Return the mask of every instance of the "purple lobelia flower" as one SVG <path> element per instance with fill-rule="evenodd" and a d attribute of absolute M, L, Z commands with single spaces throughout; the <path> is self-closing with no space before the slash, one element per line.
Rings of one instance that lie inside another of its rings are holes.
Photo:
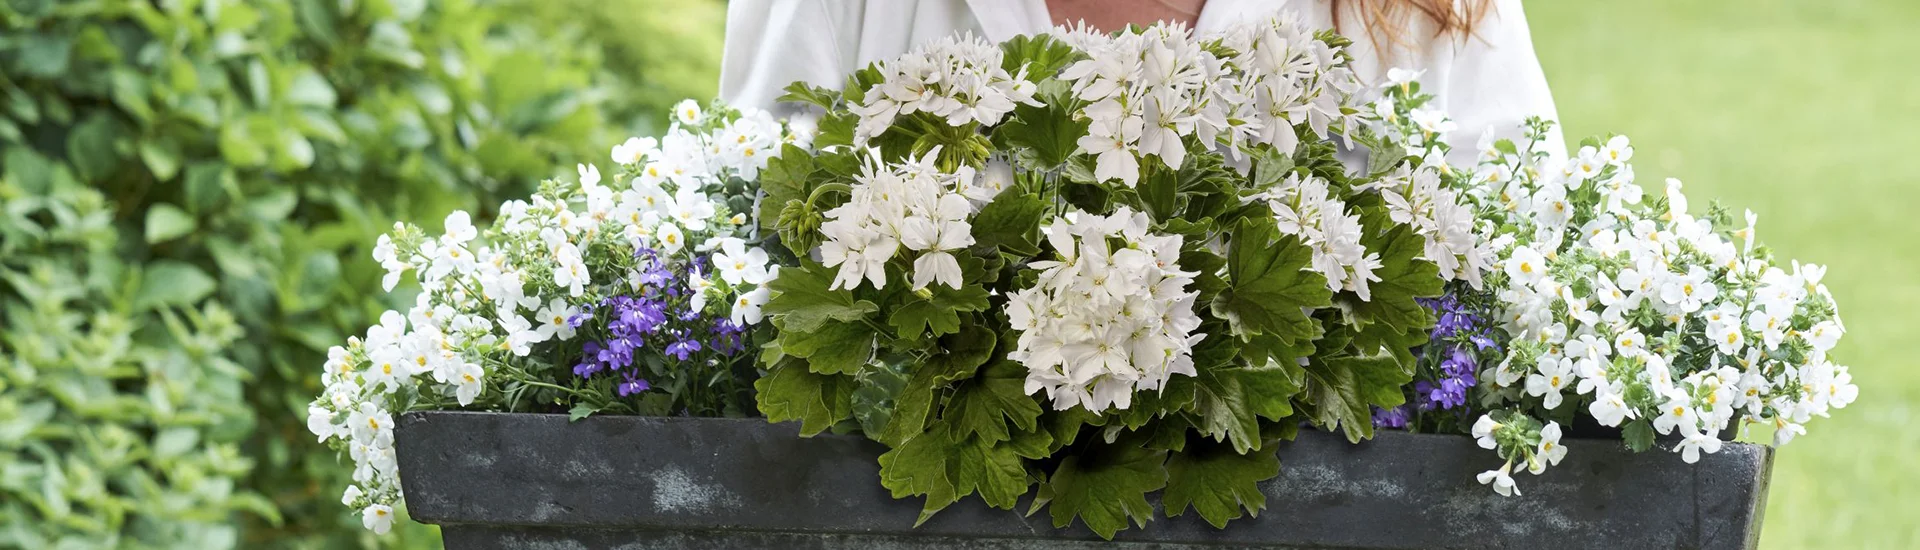
<path fill-rule="evenodd" d="M 624 397 L 643 392 L 651 388 L 650 384 L 646 379 L 630 378 L 616 385 L 616 392 L 618 396 Z"/>
<path fill-rule="evenodd" d="M 1409 422 L 1409 414 L 1406 406 L 1401 406 L 1385 409 L 1373 407 L 1372 420 L 1374 425 L 1379 428 L 1404 429 Z"/>

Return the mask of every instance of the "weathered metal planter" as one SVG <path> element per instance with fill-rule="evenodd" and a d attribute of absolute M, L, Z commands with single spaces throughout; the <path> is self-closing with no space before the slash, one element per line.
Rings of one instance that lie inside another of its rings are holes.
<path fill-rule="evenodd" d="M 798 438 L 793 425 L 770 425 L 759 419 L 595 417 L 572 423 L 563 415 L 412 411 L 401 418 L 397 445 L 409 512 L 419 521 L 441 525 L 448 549 L 497 548 L 1165 548 L 1198 547 L 1396 548 L 1749 548 L 1757 542 L 1773 453 L 1768 447 L 1735 443 L 1691 466 L 1669 452 L 1629 453 L 1615 441 L 1568 441 L 1568 459 L 1542 476 L 1523 475 L 1521 496 L 1502 498 L 1473 480 L 1495 460 L 1466 437 L 1387 432 L 1355 446 L 1338 435 L 1307 431 L 1281 449 L 1281 476 L 1263 485 L 1268 510 L 1217 531 L 1191 513 L 1123 532 L 1110 544 L 1081 527 L 1055 530 L 1044 512 L 1028 517 L 965 499 L 915 529 L 919 500 L 896 501 L 877 482 L 879 445 L 853 436 Z"/>

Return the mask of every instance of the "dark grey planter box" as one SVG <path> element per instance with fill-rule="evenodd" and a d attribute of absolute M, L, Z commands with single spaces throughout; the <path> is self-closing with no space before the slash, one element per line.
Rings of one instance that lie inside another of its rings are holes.
<path fill-rule="evenodd" d="M 1570 453 L 1563 463 L 1542 476 L 1520 475 L 1522 496 L 1503 498 L 1473 480 L 1496 460 L 1466 437 L 1385 432 L 1357 446 L 1334 434 L 1306 431 L 1280 449 L 1281 476 L 1263 485 L 1269 507 L 1256 518 L 1242 518 L 1217 531 L 1190 512 L 1123 532 L 1110 544 L 1081 527 L 1054 529 L 1044 511 L 1032 517 L 986 507 L 974 497 L 961 501 L 915 529 L 920 500 L 895 501 L 877 481 L 879 444 L 849 436 L 797 437 L 794 425 L 772 425 L 760 420 L 597 416 L 571 423 L 562 415 L 414 411 L 401 416 L 397 444 L 407 505 L 414 519 L 441 526 L 447 548 L 712 549 L 755 548 L 1151 548 L 1207 547 L 1374 548 L 1751 548 L 1757 543 L 1772 459 L 1769 447 L 1734 443 L 1690 466 L 1670 452 L 1629 453 L 1616 441 L 1567 441 Z"/>

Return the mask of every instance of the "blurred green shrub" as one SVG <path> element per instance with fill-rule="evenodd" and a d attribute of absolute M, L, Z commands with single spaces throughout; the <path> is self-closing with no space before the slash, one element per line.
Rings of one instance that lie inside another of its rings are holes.
<path fill-rule="evenodd" d="M 523 12 L 543 29 L 543 34 L 563 40 L 578 40 L 597 49 L 604 58 L 604 66 L 614 85 L 606 87 L 623 95 L 605 109 L 610 118 L 645 135 L 657 134 L 666 128 L 664 117 L 679 100 L 691 98 L 703 101 L 716 97 L 726 11 L 723 0 L 512 0 L 511 10 Z"/>
<path fill-rule="evenodd" d="M 439 220 L 447 211 L 491 205 L 578 161 L 600 161 L 642 114 L 678 97 L 655 98 L 641 66 L 608 75 L 591 27 L 569 23 L 533 0 L 0 0 L 0 246 L 0 498 L 0 547 L 344 547 L 373 541 L 336 502 L 348 472 L 304 430 L 304 405 L 316 392 L 325 347 L 363 330 L 389 304 L 372 297 L 380 276 L 368 249 L 393 220 Z M 394 542 L 417 546 L 437 543 L 429 529 L 410 524 Z M 616 2 L 644 18 L 647 1 Z M 645 36 L 623 38 L 642 52 Z M 711 87 L 711 73 L 692 77 Z"/>

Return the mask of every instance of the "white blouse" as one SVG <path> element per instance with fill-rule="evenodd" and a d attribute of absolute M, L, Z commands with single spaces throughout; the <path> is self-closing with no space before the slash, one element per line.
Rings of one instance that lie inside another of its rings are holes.
<path fill-rule="evenodd" d="M 722 99 L 732 105 L 771 109 L 785 86 L 797 80 L 838 90 L 848 74 L 870 63 L 900 56 L 919 44 L 967 31 L 999 42 L 1018 35 L 1046 33 L 1053 24 L 1044 0 L 732 0 L 729 5 L 720 88 Z M 1432 107 L 1444 110 L 1459 126 L 1447 139 L 1456 148 L 1449 161 L 1462 166 L 1473 163 L 1475 142 L 1490 128 L 1501 138 L 1519 138 L 1521 122 L 1532 115 L 1558 120 L 1555 106 L 1534 50 L 1520 0 L 1494 0 L 1494 9 L 1477 24 L 1473 35 L 1463 38 L 1451 34 L 1432 39 L 1432 23 L 1416 16 L 1406 35 L 1417 38 L 1414 51 L 1398 47 L 1392 61 L 1385 60 L 1371 39 L 1356 37 L 1350 49 L 1356 73 L 1367 83 L 1384 82 L 1387 69 L 1397 67 L 1424 71 L 1419 79 L 1424 91 L 1437 95 Z M 1291 10 L 1312 28 L 1333 28 L 1332 9 L 1328 0 L 1207 0 L 1195 26 L 1201 34 L 1247 19 Z M 1557 132 L 1548 140 L 1550 151 L 1564 158 L 1564 143 Z"/>

